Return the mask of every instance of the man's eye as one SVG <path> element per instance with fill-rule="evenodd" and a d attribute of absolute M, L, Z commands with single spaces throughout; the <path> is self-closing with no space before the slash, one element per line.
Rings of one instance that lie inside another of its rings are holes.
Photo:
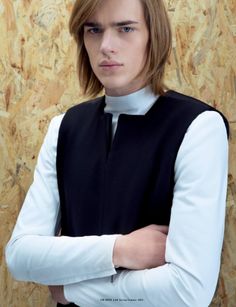
<path fill-rule="evenodd" d="M 101 33 L 101 29 L 96 27 L 92 28 L 89 28 L 87 31 L 92 34 L 96 34 Z"/>
<path fill-rule="evenodd" d="M 125 27 L 121 27 L 121 32 L 130 33 L 128 32 L 133 32 L 134 30 L 134 28 L 127 26 L 123 26 Z"/>

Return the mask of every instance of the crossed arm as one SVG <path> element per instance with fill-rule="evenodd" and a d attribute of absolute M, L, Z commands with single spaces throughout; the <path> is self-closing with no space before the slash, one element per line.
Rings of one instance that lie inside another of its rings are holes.
<path fill-rule="evenodd" d="M 117 237 L 115 241 L 113 252 L 113 263 L 115 267 L 120 267 L 125 268 L 131 270 L 141 270 L 154 268 L 165 264 L 165 251 L 166 241 L 168 230 L 168 226 L 151 225 L 132 232 L 129 234 Z M 50 291 L 53 299 L 57 302 L 65 305 L 69 303 L 65 298 L 64 294 L 64 290 L 63 286 L 49 286 Z"/>
<path fill-rule="evenodd" d="M 177 306 L 207 306 L 210 302 L 215 291 L 219 270 L 224 228 L 225 202 L 227 179 L 227 168 L 228 148 L 226 132 L 223 121 L 219 114 L 211 111 L 202 113 L 191 125 L 185 136 L 177 157 L 175 171 L 175 186 L 171 218 L 167 237 L 157 229 L 157 225 L 148 227 L 124 236 L 114 235 L 109 236 L 72 238 L 66 237 L 54 237 L 59 214 L 59 204 L 55 168 L 56 141 L 61 118 L 56 118 L 52 123 L 39 156 L 35 174 L 34 182 L 28 193 L 11 239 L 6 248 L 6 258 L 9 267 L 16 279 L 36 282 L 48 285 L 62 285 L 66 300 L 82 306 L 108 306 L 110 302 L 102 301 L 108 295 L 113 298 L 136 298 L 139 294 L 143 300 L 139 302 L 138 306 L 143 307 L 152 306 L 164 307 Z M 129 269 L 121 272 L 115 270 L 114 265 L 122 266 Z M 136 302 L 129 301 L 129 306 L 137 306 Z M 112 305 L 120 306 L 119 301 Z M 110 281 L 114 274 L 114 283 Z M 165 256 L 163 261 L 163 248 L 165 252 Z"/>

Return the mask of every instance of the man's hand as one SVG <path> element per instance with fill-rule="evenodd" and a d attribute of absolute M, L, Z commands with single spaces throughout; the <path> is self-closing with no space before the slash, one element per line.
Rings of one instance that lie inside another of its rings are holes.
<path fill-rule="evenodd" d="M 168 226 L 163 226 L 155 225 L 153 224 L 137 230 L 132 232 L 129 234 L 118 237 L 115 242 L 113 253 L 113 263 L 115 266 L 122 267 L 129 269 L 148 269 L 160 266 L 165 264 L 165 257 L 166 239 L 168 231 Z"/>
<path fill-rule="evenodd" d="M 58 303 L 65 305 L 69 304 L 69 302 L 65 299 L 64 295 L 63 286 L 50 286 L 48 287 L 51 293 L 52 297 L 53 300 Z"/>

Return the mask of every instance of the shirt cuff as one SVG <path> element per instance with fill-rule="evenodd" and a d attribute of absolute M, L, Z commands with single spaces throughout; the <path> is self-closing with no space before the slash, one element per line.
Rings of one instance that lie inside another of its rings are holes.
<path fill-rule="evenodd" d="M 117 273 L 114 266 L 112 259 L 113 257 L 113 253 L 114 245 L 116 240 L 120 235 L 116 234 L 114 235 L 102 235 L 100 238 L 100 244 L 96 246 L 96 252 L 95 250 L 91 251 L 91 258 L 95 259 L 94 260 L 93 267 L 93 271 L 88 272 L 88 274 L 85 273 L 82 280 L 87 280 L 105 277 L 111 276 Z M 64 295 L 67 300 L 71 302 L 70 297 L 69 293 L 70 293 L 71 286 L 75 281 L 64 286 Z"/>

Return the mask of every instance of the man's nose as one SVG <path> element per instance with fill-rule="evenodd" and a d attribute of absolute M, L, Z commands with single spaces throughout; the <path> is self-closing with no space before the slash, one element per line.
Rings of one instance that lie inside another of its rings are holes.
<path fill-rule="evenodd" d="M 116 48 L 115 47 L 116 40 L 114 34 L 111 30 L 106 30 L 108 31 L 104 31 L 101 42 L 100 51 L 104 54 L 106 55 L 111 53 L 115 53 Z"/>

